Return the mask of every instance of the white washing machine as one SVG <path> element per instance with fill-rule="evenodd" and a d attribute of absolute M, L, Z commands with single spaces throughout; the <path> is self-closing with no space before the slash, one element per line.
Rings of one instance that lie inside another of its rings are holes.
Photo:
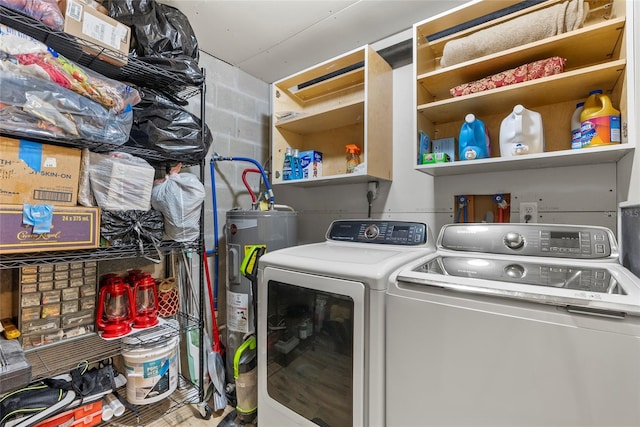
<path fill-rule="evenodd" d="M 308 425 L 333 426 L 384 426 L 385 292 L 398 270 L 411 262 L 435 251 L 435 243 L 426 224 L 410 222 L 369 220 L 333 221 L 327 233 L 325 242 L 281 249 L 264 255 L 259 262 L 258 316 L 258 424 L 262 427 L 278 427 Z"/>
<path fill-rule="evenodd" d="M 389 288 L 387 300 L 387 426 L 639 426 L 640 420 L 640 281 L 618 262 L 618 250 L 614 236 L 608 229 L 599 227 L 529 224 L 474 224 L 444 226 L 438 238 L 438 252 L 409 266 L 398 274 L 396 283 Z"/>

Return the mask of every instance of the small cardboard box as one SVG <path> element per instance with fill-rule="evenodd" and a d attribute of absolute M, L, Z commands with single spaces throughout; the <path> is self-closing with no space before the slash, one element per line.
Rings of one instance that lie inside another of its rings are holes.
<path fill-rule="evenodd" d="M 452 162 L 456 160 L 456 140 L 453 136 L 448 138 L 444 138 L 438 139 L 433 140 L 432 145 L 432 153 L 444 153 L 448 155 L 449 159 L 448 161 Z"/>
<path fill-rule="evenodd" d="M 422 164 L 444 163 L 450 161 L 449 156 L 445 153 L 428 153 L 423 155 Z"/>
<path fill-rule="evenodd" d="M 129 52 L 131 31 L 129 27 L 85 4 L 82 0 L 67 0 L 65 15 L 64 31 L 72 35 L 97 45 L 93 46 L 86 45 L 82 46 L 85 53 L 96 56 L 103 61 L 119 66 L 127 64 Z"/>
<path fill-rule="evenodd" d="M 23 205 L 0 205 L 0 254 L 19 253 L 42 251 L 72 250 L 97 248 L 99 244 L 100 224 L 100 209 L 93 207 L 55 207 L 53 211 L 50 232 L 43 234 L 33 234 L 33 226 L 23 225 Z"/>
<path fill-rule="evenodd" d="M 78 185 L 80 170 L 81 150 L 4 137 L 0 137 L 0 204 L 46 204 L 66 206 L 75 206 L 77 202 Z"/>
<path fill-rule="evenodd" d="M 299 153 L 299 158 L 303 173 L 302 179 L 316 179 L 322 177 L 322 153 L 317 151 L 312 150 L 310 151 L 304 151 Z"/>

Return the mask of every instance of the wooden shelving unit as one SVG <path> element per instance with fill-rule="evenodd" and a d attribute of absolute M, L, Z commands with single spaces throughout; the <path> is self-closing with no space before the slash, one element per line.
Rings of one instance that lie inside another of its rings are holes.
<path fill-rule="evenodd" d="M 273 184 L 302 185 L 321 185 L 329 183 L 392 179 L 392 69 L 370 46 L 364 46 L 300 72 L 274 83 L 272 87 L 273 112 L 272 127 Z M 300 152 L 310 150 L 320 151 L 323 155 L 322 178 L 282 181 L 282 169 L 286 148 L 298 149 Z M 346 174 L 346 144 L 356 144 L 361 150 L 360 158 L 363 165 L 361 173 Z"/>
<path fill-rule="evenodd" d="M 626 140 L 623 131 L 623 144 L 572 151 L 570 143 L 570 118 L 578 102 L 584 101 L 591 89 L 602 89 L 622 113 L 623 130 L 629 121 L 627 91 L 628 81 L 633 78 L 632 71 L 627 66 L 625 1 L 613 0 L 604 17 L 598 13 L 590 14 L 582 28 L 443 68 L 440 64 L 444 46 L 449 41 L 498 24 L 518 16 L 553 5 L 557 0 L 551 0 L 474 26 L 466 25 L 469 21 L 517 4 L 517 1 L 480 1 L 414 25 L 414 69 L 415 83 L 416 131 L 423 130 L 433 139 L 451 137 L 457 138 L 466 114 L 472 113 L 485 122 L 492 140 L 491 159 L 460 161 L 448 164 L 416 165 L 416 169 L 433 176 L 555 167 L 617 161 L 635 148 L 635 142 Z M 499 136 L 500 124 L 517 103 L 542 114 L 546 145 L 544 153 L 507 158 L 500 158 Z M 566 58 L 565 71 L 560 74 L 457 97 L 450 95 L 450 88 L 529 63 L 554 56 Z M 597 0 L 587 0 L 591 8 L 601 7 L 605 2 Z M 434 40 L 434 34 L 448 30 L 447 34 Z"/>

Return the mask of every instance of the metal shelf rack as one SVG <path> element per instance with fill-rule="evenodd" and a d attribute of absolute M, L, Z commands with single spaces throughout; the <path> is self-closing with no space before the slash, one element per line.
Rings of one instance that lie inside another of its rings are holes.
<path fill-rule="evenodd" d="M 200 116 L 203 137 L 205 133 L 205 73 L 203 69 L 201 82 L 186 81 L 183 75 L 131 57 L 125 66 L 118 67 L 98 59 L 98 55 L 108 50 L 60 31 L 52 30 L 40 22 L 0 4 L 0 23 L 26 34 L 54 49 L 69 59 L 112 79 L 154 90 L 178 105 L 187 105 L 189 99 L 199 94 L 201 103 Z M 201 213 L 201 227 L 199 239 L 191 243 L 164 241 L 157 245 L 101 247 L 89 250 L 39 252 L 24 254 L 0 254 L 0 269 L 10 269 L 39 264 L 81 261 L 100 261 L 154 257 L 159 253 L 166 256 L 173 252 L 182 251 L 196 254 L 196 259 L 204 255 L 204 213 Z M 77 355 L 90 362 L 96 362 L 116 356 L 121 350 L 120 340 L 107 341 L 92 333 L 75 338 L 30 349 L 24 352 L 32 366 L 32 379 L 37 380 L 66 373 L 75 368 L 79 360 L 69 356 Z M 181 153 L 166 153 L 129 145 L 118 145 L 81 140 L 70 140 L 34 137 L 33 135 L 10 133 L 0 131 L 0 135 L 77 148 L 86 148 L 95 152 L 122 151 L 143 158 L 158 169 L 179 162 L 186 166 L 199 166 L 199 179 L 204 182 L 204 160 L 199 156 Z M 166 399 L 143 408 L 138 421 L 133 414 L 127 414 L 111 424 L 127 425 L 127 420 L 133 416 L 132 426 L 156 419 L 187 404 L 204 404 L 204 388 L 198 385 L 204 384 L 204 348 L 200 347 L 197 384 L 181 375 L 179 389 Z M 198 309 L 192 313 L 180 312 L 174 316 L 178 321 L 180 335 L 194 330 L 199 331 L 200 342 L 203 342 L 204 318 L 204 268 L 199 268 L 199 286 Z M 87 54 L 83 46 L 99 51 L 95 55 Z M 203 418 L 211 415 L 206 406 Z"/>

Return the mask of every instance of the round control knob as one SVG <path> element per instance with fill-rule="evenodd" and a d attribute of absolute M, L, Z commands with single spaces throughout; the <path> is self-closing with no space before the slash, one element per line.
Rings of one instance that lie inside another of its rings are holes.
<path fill-rule="evenodd" d="M 372 224 L 367 227 L 364 232 L 364 236 L 368 239 L 373 239 L 377 238 L 380 232 L 379 228 L 374 224 Z"/>
<path fill-rule="evenodd" d="M 520 233 L 514 232 L 508 232 L 504 237 L 504 243 L 508 248 L 513 249 L 519 249 L 523 247 L 525 242 L 524 237 Z"/>
<path fill-rule="evenodd" d="M 504 271 L 507 277 L 514 279 L 519 279 L 525 276 L 525 271 L 524 267 L 518 264 L 512 264 L 505 267 Z"/>

